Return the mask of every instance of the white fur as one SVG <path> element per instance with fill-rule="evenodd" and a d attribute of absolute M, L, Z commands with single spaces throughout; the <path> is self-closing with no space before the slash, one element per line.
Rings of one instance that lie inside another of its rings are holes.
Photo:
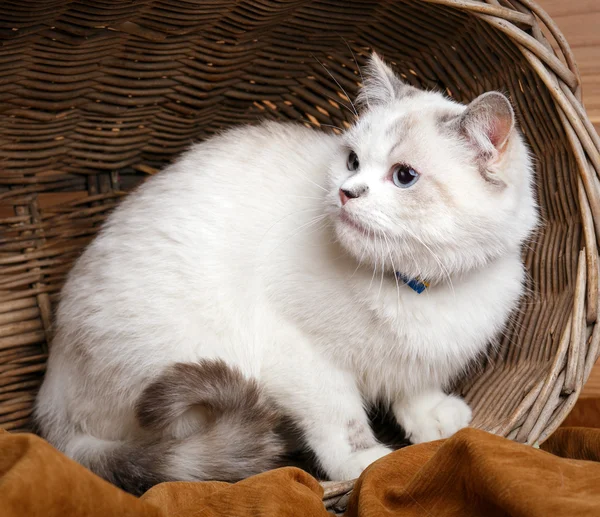
<path fill-rule="evenodd" d="M 502 184 L 490 183 L 479 171 L 476 148 L 449 126 L 440 125 L 440 112 L 459 118 L 466 108 L 432 92 L 400 96 L 387 76 L 362 94 L 369 105 L 357 124 L 342 136 L 327 135 L 298 126 L 269 123 L 258 127 L 235 129 L 196 146 L 124 201 L 73 269 L 64 288 L 46 378 L 38 400 L 37 416 L 50 442 L 81 462 L 113 445 L 143 434 L 132 411 L 142 389 L 170 364 L 219 357 L 256 379 L 296 420 L 327 474 L 334 479 L 355 478 L 370 462 L 389 452 L 372 438 L 363 404 L 383 398 L 416 442 L 446 437 L 470 422 L 470 410 L 462 400 L 442 393 L 502 328 L 522 293 L 524 273 L 520 258 L 521 246 L 536 224 L 531 165 L 520 135 L 512 129 L 505 147 L 485 166 Z M 398 189 L 389 179 L 390 166 L 408 163 L 422 174 L 410 189 Z M 431 280 L 432 286 L 420 295 L 395 280 L 394 271 Z M 368 193 L 340 207 L 339 187 L 369 187 Z M 354 174 L 345 167 L 350 148 L 358 154 L 361 168 Z M 342 213 L 368 228 L 368 237 L 341 219 Z M 349 429 L 358 429 L 367 443 L 355 448 Z"/>

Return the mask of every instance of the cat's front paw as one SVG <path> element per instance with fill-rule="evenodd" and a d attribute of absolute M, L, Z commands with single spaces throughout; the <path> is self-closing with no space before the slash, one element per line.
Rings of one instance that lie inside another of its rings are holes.
<path fill-rule="evenodd" d="M 336 481 L 347 480 L 351 480 L 359 477 L 363 471 L 372 463 L 391 452 L 392 449 L 379 445 L 370 448 L 357 451 L 351 454 L 347 460 L 340 465 L 332 472 L 330 474 L 331 479 Z"/>
<path fill-rule="evenodd" d="M 472 412 L 468 405 L 460 398 L 439 392 L 435 392 L 415 398 L 406 403 L 398 404 L 394 409 L 397 419 L 403 427 L 412 443 L 419 443 L 437 440 L 449 437 L 462 428 L 467 427 L 471 420 Z"/>

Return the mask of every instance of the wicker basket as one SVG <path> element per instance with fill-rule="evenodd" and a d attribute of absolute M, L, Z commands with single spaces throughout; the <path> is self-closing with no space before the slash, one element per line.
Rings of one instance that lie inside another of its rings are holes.
<path fill-rule="evenodd" d="M 544 440 L 560 423 L 574 403 L 599 352 L 600 328 L 596 325 L 598 310 L 598 269 L 600 141 L 582 107 L 580 77 L 568 45 L 550 18 L 531 0 L 304 1 L 105 0 L 101 2 L 74 2 L 63 0 L 5 0 L 0 23 L 0 167 L 0 425 L 11 430 L 26 430 L 34 396 L 40 383 L 52 330 L 52 310 L 68 268 L 124 193 L 195 141 L 227 126 L 268 118 L 295 120 L 333 132 L 353 121 L 346 95 L 354 96 L 360 77 L 357 70 L 374 47 L 396 66 L 408 82 L 420 87 L 439 89 L 464 102 L 489 89 L 507 91 L 519 113 L 520 125 L 537 160 L 537 191 L 546 225 L 525 254 L 533 290 L 499 345 L 498 352 L 460 388 L 474 409 L 474 426 L 529 443 Z"/>

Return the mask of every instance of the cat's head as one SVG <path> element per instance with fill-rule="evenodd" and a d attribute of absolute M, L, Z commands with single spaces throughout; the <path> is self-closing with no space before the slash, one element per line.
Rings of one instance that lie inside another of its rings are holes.
<path fill-rule="evenodd" d="M 408 276 L 440 281 L 449 273 L 466 271 L 478 267 L 508 251 L 517 251 L 536 225 L 537 213 L 531 186 L 533 172 L 529 154 L 515 126 L 514 112 L 508 99 L 499 92 L 484 93 L 466 106 L 453 101 L 439 93 L 419 90 L 403 82 L 375 53 L 366 71 L 364 83 L 358 99 L 363 108 L 359 121 L 343 135 L 343 145 L 331 164 L 327 200 L 337 239 L 356 259 L 370 266 L 385 264 L 386 269 L 399 271 Z"/>

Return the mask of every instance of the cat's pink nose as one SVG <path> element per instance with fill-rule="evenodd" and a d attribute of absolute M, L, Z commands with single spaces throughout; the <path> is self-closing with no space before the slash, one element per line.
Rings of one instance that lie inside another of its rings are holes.
<path fill-rule="evenodd" d="M 369 191 L 367 185 L 363 185 L 356 188 L 351 189 L 353 190 L 342 188 L 339 189 L 339 194 L 342 205 L 343 206 L 351 199 L 357 198 Z"/>
<path fill-rule="evenodd" d="M 340 188 L 339 190 L 339 194 L 342 206 L 344 206 L 350 198 L 344 190 Z"/>

